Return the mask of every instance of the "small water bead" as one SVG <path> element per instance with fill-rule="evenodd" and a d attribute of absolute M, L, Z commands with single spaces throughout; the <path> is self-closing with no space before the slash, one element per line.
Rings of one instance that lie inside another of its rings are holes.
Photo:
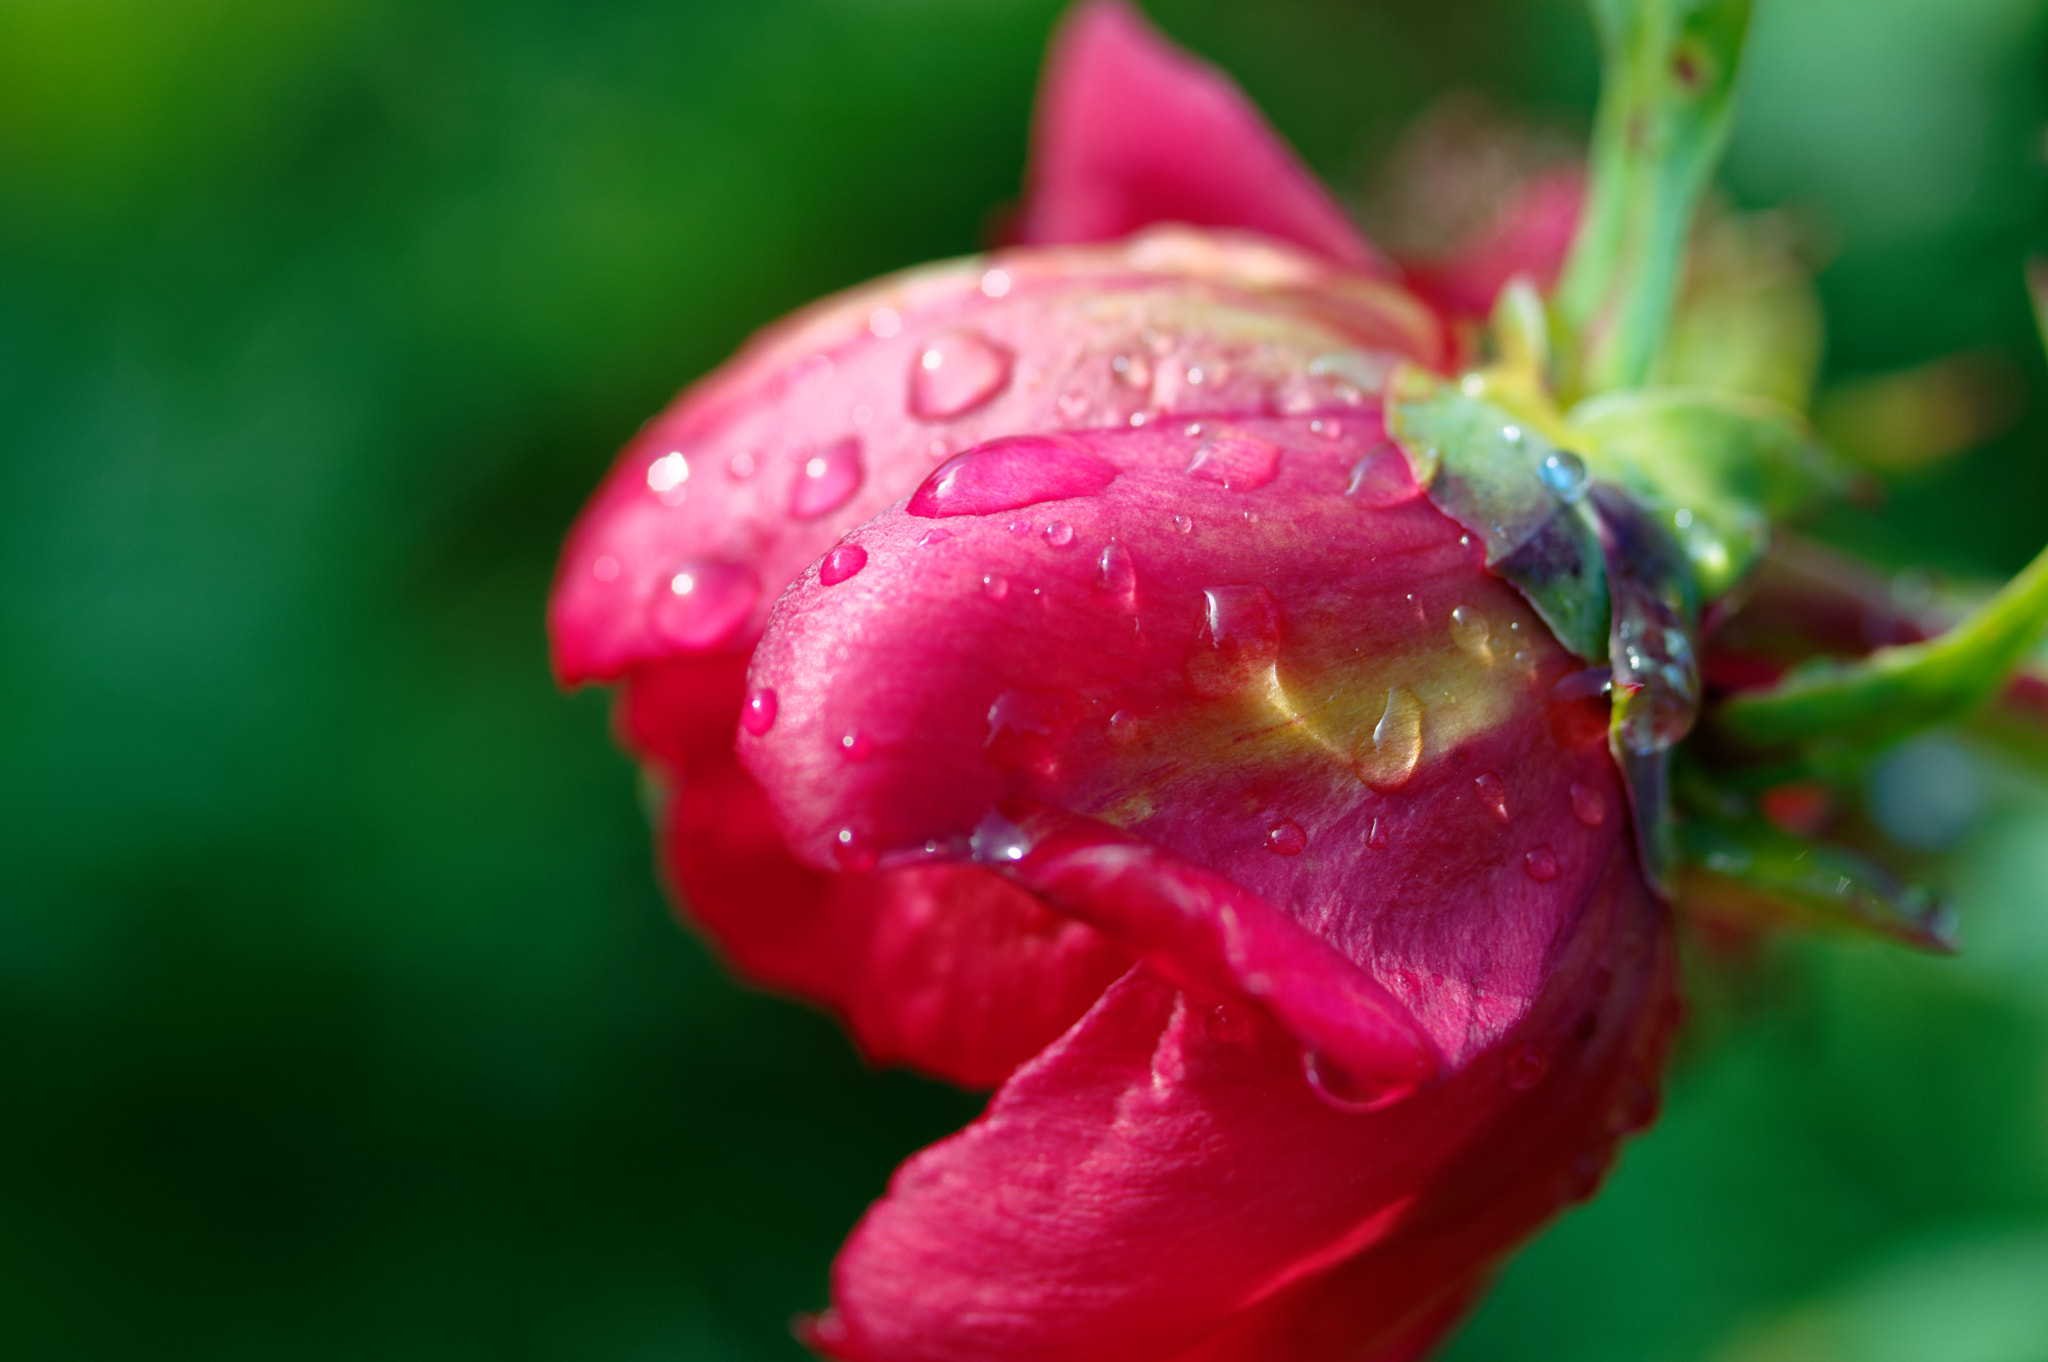
<path fill-rule="evenodd" d="M 931 547 L 951 539 L 953 533 L 943 528 L 935 528 L 925 532 L 916 542 L 918 547 Z"/>
<path fill-rule="evenodd" d="M 649 487 L 664 504 L 673 506 L 682 503 L 691 469 L 687 459 L 680 451 L 672 451 L 651 462 L 647 470 L 646 480 Z"/>
<path fill-rule="evenodd" d="M 856 544 L 843 544 L 836 547 L 827 554 L 820 565 L 819 580 L 824 585 L 831 586 L 846 581 L 863 570 L 869 560 L 866 548 Z"/>
<path fill-rule="evenodd" d="M 1453 639 L 1462 650 L 1482 662 L 1492 662 L 1492 651 L 1489 643 L 1491 632 L 1490 625 L 1484 614 L 1471 606 L 1460 604 L 1453 609 L 1450 616 L 1450 632 Z"/>
<path fill-rule="evenodd" d="M 1555 879 L 1561 871 L 1554 853 L 1548 845 L 1541 845 L 1526 853 L 1524 860 L 1525 869 L 1529 877 L 1539 883 L 1546 883 Z"/>
<path fill-rule="evenodd" d="M 772 728 L 778 713 L 779 703 L 776 691 L 772 688 L 762 687 L 753 689 L 748 696 L 742 711 L 741 722 L 746 732 L 755 736 L 761 736 Z"/>
<path fill-rule="evenodd" d="M 908 501 L 906 512 L 924 518 L 993 514 L 1017 510 L 1048 501 L 1098 495 L 1117 479 L 1120 470 L 1092 454 L 1074 438 L 1059 436 L 1012 436 L 988 441 L 955 456 L 933 471 Z"/>
<path fill-rule="evenodd" d="M 1010 383 L 1014 357 L 1011 351 L 977 332 L 969 330 L 946 331 L 926 342 L 911 366 L 909 408 L 913 417 L 928 422 L 954 419 L 980 407 L 998 396 Z"/>
<path fill-rule="evenodd" d="M 1501 777 L 1494 773 L 1488 772 L 1475 777 L 1473 784 L 1475 794 L 1482 805 L 1499 821 L 1504 824 L 1510 821 L 1506 787 Z"/>
<path fill-rule="evenodd" d="M 1351 470 L 1346 493 L 1360 504 L 1372 509 L 1385 509 L 1414 500 L 1421 495 L 1422 490 L 1416 481 L 1406 456 L 1391 444 L 1382 444 L 1359 460 Z"/>
<path fill-rule="evenodd" d="M 849 761 L 860 762 L 867 760 L 873 751 L 873 742 L 866 734 L 857 730 L 853 730 L 843 734 L 838 744 L 843 756 Z"/>
<path fill-rule="evenodd" d="M 1549 1065 L 1549 1052 L 1540 1042 L 1530 1041 L 1517 1046 L 1507 1059 L 1506 1080 L 1510 1089 L 1516 1091 L 1528 1091 L 1539 1085 L 1547 1074 Z"/>
<path fill-rule="evenodd" d="M 1064 547 L 1070 545 L 1074 538 L 1074 531 L 1070 525 L 1065 522 L 1055 520 L 1047 524 L 1043 532 L 1043 536 L 1047 543 L 1055 547 Z"/>
<path fill-rule="evenodd" d="M 1277 476 L 1281 450 L 1270 442 L 1242 432 L 1225 431 L 1198 447 L 1186 470 L 1190 476 L 1238 491 L 1254 490 L 1267 484 Z"/>
<path fill-rule="evenodd" d="M 901 316 L 894 308 L 882 307 L 874 310 L 870 315 L 868 324 L 871 334 L 880 339 L 890 339 L 899 334 L 902 324 Z"/>
<path fill-rule="evenodd" d="M 1204 619 L 1184 659 L 1184 676 L 1192 692 L 1205 698 L 1219 698 L 1240 692 L 1272 667 L 1279 656 L 1281 628 L 1278 607 L 1265 588 L 1253 584 L 1206 588 Z"/>
<path fill-rule="evenodd" d="M 1311 1051 L 1303 1050 L 1303 1074 L 1314 1094 L 1328 1106 L 1348 1114 L 1361 1114 L 1379 1109 L 1397 1094 L 1380 1085 L 1363 1083 L 1355 1079 L 1334 1062 Z"/>
<path fill-rule="evenodd" d="M 877 860 L 876 854 L 863 836 L 850 826 L 840 828 L 834 839 L 836 856 L 842 870 L 857 873 L 873 870 Z"/>
<path fill-rule="evenodd" d="M 1265 842 L 1267 849 L 1275 854 L 1288 857 L 1296 856 L 1306 849 L 1309 840 L 1307 832 L 1295 820 L 1282 818 L 1268 829 Z"/>
<path fill-rule="evenodd" d="M 1112 538 L 1099 555 L 1096 589 L 1110 596 L 1127 600 L 1135 594 L 1137 582 L 1136 568 L 1130 552 L 1120 541 Z"/>
<path fill-rule="evenodd" d="M 832 512 L 846 503 L 860 486 L 864 475 L 860 440 L 856 437 L 848 436 L 811 454 L 802 464 L 792 486 L 789 507 L 790 514 L 797 519 L 814 519 Z"/>
<path fill-rule="evenodd" d="M 727 466 L 729 476 L 737 481 L 743 481 L 752 477 L 757 468 L 757 461 L 754 453 L 742 452 L 732 456 Z"/>
<path fill-rule="evenodd" d="M 1032 839 L 1021 827 L 998 811 L 992 810 L 974 828 L 969 840 L 970 853 L 974 860 L 986 864 L 1007 864 L 1022 860 L 1032 849 Z"/>
<path fill-rule="evenodd" d="M 1249 1040 L 1253 1033 L 1253 1024 L 1249 1005 L 1241 1002 L 1215 1004 L 1204 1017 L 1204 1031 L 1210 1039 L 1220 1044 L 1235 1045 Z"/>
<path fill-rule="evenodd" d="M 1132 412 L 1128 419 L 1128 424 L 1134 428 L 1144 426 L 1148 419 L 1148 413 L 1142 412 Z"/>
<path fill-rule="evenodd" d="M 1583 669 L 1561 678 L 1552 689 L 1549 699 L 1550 725 L 1555 742 L 1567 750 L 1580 750 L 1607 741 L 1610 720 L 1609 692 L 1611 688 L 1611 672 L 1607 667 Z"/>
<path fill-rule="evenodd" d="M 667 590 L 659 592 L 650 606 L 652 628 L 666 641 L 684 649 L 702 649 L 716 646 L 730 637 L 746 619 L 760 596 L 760 580 L 750 568 L 720 560 L 701 558 L 680 562 L 669 579 Z"/>
<path fill-rule="evenodd" d="M 1010 589 L 1010 584 L 1007 578 L 999 574 L 984 574 L 980 580 L 982 594 L 991 600 L 998 601 L 1005 599 Z"/>
<path fill-rule="evenodd" d="M 1390 844 L 1390 820 L 1374 817 L 1367 839 L 1367 846 L 1373 850 L 1386 850 Z"/>
<path fill-rule="evenodd" d="M 1198 438 L 1204 433 L 1204 426 L 1198 422 L 1187 424 L 1183 433 L 1189 438 Z"/>
<path fill-rule="evenodd" d="M 980 284 L 982 293 L 989 298 L 1003 298 L 1011 291 L 1013 281 L 1008 272 L 999 268 L 991 268 L 983 274 Z"/>
<path fill-rule="evenodd" d="M 1333 420 L 1320 418 L 1311 421 L 1309 427 L 1311 432 L 1326 439 L 1333 440 L 1341 438 L 1344 431 L 1340 422 Z"/>
<path fill-rule="evenodd" d="M 1175 514 L 1172 519 L 1173 526 L 1176 531 L 1183 534 L 1191 533 L 1194 526 L 1192 518 L 1185 514 Z"/>
<path fill-rule="evenodd" d="M 1127 709 L 1119 709 L 1109 716 L 1106 727 L 1108 741 L 1115 746 L 1127 746 L 1140 736 L 1140 721 L 1135 713 Z"/>
<path fill-rule="evenodd" d="M 607 583 L 616 579 L 620 571 L 620 565 L 617 559 L 609 555 L 604 555 L 596 559 L 592 565 L 592 575 L 597 581 Z"/>
<path fill-rule="evenodd" d="M 1569 789 L 1570 802 L 1573 815 L 1583 826 L 1598 827 L 1606 820 L 1606 801 L 1599 791 L 1589 786 L 1574 782 Z"/>
<path fill-rule="evenodd" d="M 1359 753 L 1358 762 L 1359 775 L 1370 788 L 1383 793 L 1394 791 L 1406 785 L 1418 767 L 1423 747 L 1423 724 L 1425 709 L 1421 701 L 1408 688 L 1396 687 L 1388 691 L 1382 715 L 1372 732 L 1370 746 Z"/>
<path fill-rule="evenodd" d="M 1111 361 L 1111 370 L 1121 382 L 1134 389 L 1149 389 L 1152 382 L 1152 370 L 1148 358 L 1142 353 L 1128 355 L 1117 355 Z"/>
<path fill-rule="evenodd" d="M 1580 457 L 1568 450 L 1556 450 L 1546 456 L 1538 468 L 1538 477 L 1550 491 L 1565 503 L 1574 503 L 1583 498 L 1588 488 L 1589 480 L 1588 470 Z"/>

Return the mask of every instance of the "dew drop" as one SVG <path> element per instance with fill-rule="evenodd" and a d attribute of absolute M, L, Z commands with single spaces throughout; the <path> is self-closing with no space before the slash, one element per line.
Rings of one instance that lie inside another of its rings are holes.
<path fill-rule="evenodd" d="M 1398 1090 L 1390 1090 L 1383 1086 L 1359 1082 L 1332 1061 L 1305 1049 L 1302 1060 L 1304 1075 L 1313 1093 L 1328 1106 L 1348 1114 L 1366 1113 L 1378 1109 L 1399 1094 Z"/>
<path fill-rule="evenodd" d="M 1264 486 L 1277 476 L 1281 452 L 1277 445 L 1243 432 L 1225 431 L 1208 440 L 1197 449 L 1186 470 L 1190 476 L 1238 491 L 1251 490 Z"/>
<path fill-rule="evenodd" d="M 1135 713 L 1127 709 L 1120 709 L 1111 714 L 1107 722 L 1107 736 L 1110 743 L 1115 746 L 1127 746 L 1139 737 L 1140 721 Z"/>
<path fill-rule="evenodd" d="M 1310 422 L 1309 428 L 1311 432 L 1329 440 L 1333 440 L 1341 438 L 1343 431 L 1341 423 L 1337 421 L 1328 419 L 1315 419 Z"/>
<path fill-rule="evenodd" d="M 913 363 L 910 374 L 909 410 L 914 417 L 927 422 L 954 419 L 983 405 L 1001 393 L 1010 381 L 1014 356 L 1008 349 L 969 329 L 944 332 L 925 343 Z"/>
<path fill-rule="evenodd" d="M 752 569 L 719 560 L 699 558 L 678 563 L 668 582 L 668 590 L 658 592 L 650 608 L 650 621 L 656 633 L 669 643 L 685 649 L 706 649 L 725 642 L 747 618 L 760 594 L 760 583 Z"/>
<path fill-rule="evenodd" d="M 1504 824 L 1510 821 L 1510 815 L 1505 784 L 1498 774 L 1488 772 L 1475 777 L 1473 783 L 1474 791 L 1481 804 L 1499 821 Z"/>
<path fill-rule="evenodd" d="M 846 503 L 860 486 L 863 478 L 860 440 L 856 437 L 848 436 L 815 452 L 803 461 L 792 487 L 789 506 L 790 514 L 798 519 L 814 519 L 834 511 Z"/>
<path fill-rule="evenodd" d="M 1070 525 L 1065 522 L 1055 520 L 1047 524 L 1042 534 L 1048 544 L 1057 547 L 1064 547 L 1072 543 L 1074 536 L 1074 531 Z"/>
<path fill-rule="evenodd" d="M 850 826 L 840 828 L 835 837 L 835 851 L 839 865 L 843 870 L 856 873 L 865 872 L 874 868 L 877 858 L 872 848 L 865 839 Z"/>
<path fill-rule="evenodd" d="M 1384 443 L 1358 461 L 1351 470 L 1346 493 L 1360 504 L 1372 509 L 1385 509 L 1414 500 L 1421 495 L 1422 490 L 1415 479 L 1407 458 L 1393 445 Z"/>
<path fill-rule="evenodd" d="M 1283 818 L 1274 823 L 1268 830 L 1265 843 L 1268 850 L 1278 855 L 1290 857 L 1298 855 L 1306 849 L 1309 840 L 1308 835 L 1301 825 L 1293 820 Z"/>
<path fill-rule="evenodd" d="M 646 478 L 649 487 L 665 505 L 677 505 L 683 501 L 687 481 L 690 475 L 690 466 L 685 456 L 679 451 L 673 451 L 654 460 L 647 469 Z"/>
<path fill-rule="evenodd" d="M 1370 746 L 1360 751 L 1358 762 L 1360 776 L 1369 787 L 1383 793 L 1394 791 L 1407 784 L 1417 768 L 1422 754 L 1424 705 L 1408 688 L 1396 687 L 1388 691 L 1383 713 L 1372 733 Z"/>
<path fill-rule="evenodd" d="M 734 455 L 728 462 L 728 475 L 736 481 L 743 481 L 752 477 L 757 468 L 757 460 L 752 453 L 742 452 Z"/>
<path fill-rule="evenodd" d="M 1173 527 L 1178 532 L 1184 534 L 1191 533 L 1193 526 L 1193 519 L 1185 514 L 1175 514 L 1172 520 Z"/>
<path fill-rule="evenodd" d="M 1002 601 L 1009 593 L 1010 585 L 1007 578 L 999 574 L 984 574 L 981 579 L 981 591 L 989 600 Z"/>
<path fill-rule="evenodd" d="M 1231 1045 L 1240 1044 L 1252 1037 L 1253 1027 L 1249 1006 L 1243 1003 L 1217 1003 L 1204 1017 L 1204 1029 L 1209 1038 L 1217 1043 Z"/>
<path fill-rule="evenodd" d="M 1143 353 L 1129 355 L 1117 355 L 1111 361 L 1111 369 L 1120 382 L 1131 388 L 1141 390 L 1148 389 L 1152 382 L 1152 372 L 1150 362 Z"/>
<path fill-rule="evenodd" d="M 1119 469 L 1088 452 L 1076 439 L 1056 436 L 1012 436 L 989 441 L 955 456 L 934 470 L 908 501 L 907 513 L 926 518 L 992 514 L 1019 509 L 1048 501 L 1098 495 L 1118 477 Z"/>
<path fill-rule="evenodd" d="M 1599 827 L 1606 818 L 1606 806 L 1604 798 L 1597 789 L 1575 782 L 1569 788 L 1570 803 L 1574 817 L 1582 824 L 1588 827 Z"/>
<path fill-rule="evenodd" d="M 763 735 L 771 729 L 777 716 L 779 705 L 776 690 L 766 687 L 760 687 L 750 691 L 742 711 L 741 722 L 746 732 L 755 736 Z"/>
<path fill-rule="evenodd" d="M 1520 1045 L 1507 1057 L 1506 1080 L 1509 1088 L 1515 1091 L 1527 1091 L 1537 1086 L 1547 1074 L 1549 1063 L 1549 1052 L 1540 1042 L 1530 1041 Z"/>
<path fill-rule="evenodd" d="M 943 528 L 935 528 L 925 532 L 916 542 L 918 547 L 930 547 L 946 541 L 953 537 L 951 532 Z"/>
<path fill-rule="evenodd" d="M 854 762 L 863 762 L 873 753 L 873 741 L 865 734 L 857 730 L 853 730 L 844 734 L 838 743 L 842 754 L 847 760 Z"/>
<path fill-rule="evenodd" d="M 856 575 L 864 569 L 868 561 L 868 554 L 865 548 L 857 544 L 843 544 L 836 547 L 827 554 L 820 565 L 819 579 L 822 584 L 829 586 L 838 584 Z"/>
<path fill-rule="evenodd" d="M 1032 839 L 1021 827 L 998 811 L 991 810 L 974 828 L 969 840 L 970 853 L 974 860 L 987 864 L 1007 864 L 1022 860 L 1032 850 Z"/>
<path fill-rule="evenodd" d="M 983 274 L 980 285 L 982 293 L 989 298 L 1002 298 L 1010 292 L 1013 282 L 1008 272 L 999 268 L 991 268 Z"/>
<path fill-rule="evenodd" d="M 1586 493 L 1589 480 L 1587 468 L 1579 456 L 1567 450 L 1556 450 L 1546 456 L 1538 468 L 1539 479 L 1561 500 L 1569 504 L 1580 500 Z"/>
<path fill-rule="evenodd" d="M 611 582 L 619 576 L 620 565 L 617 559 L 609 555 L 604 555 L 596 559 L 592 565 L 592 575 L 598 582 Z"/>
<path fill-rule="evenodd" d="M 1280 618 L 1277 605 L 1265 588 L 1253 584 L 1206 588 L 1204 619 L 1184 661 L 1184 676 L 1192 692 L 1205 698 L 1218 698 L 1242 691 L 1276 663 L 1280 649 Z"/>
<path fill-rule="evenodd" d="M 1559 866 L 1554 853 L 1548 845 L 1541 845 L 1526 853 L 1524 861 L 1526 871 L 1530 878 L 1540 883 L 1546 883 L 1555 879 L 1559 873 Z"/>
<path fill-rule="evenodd" d="M 1114 597 L 1128 601 L 1135 594 L 1137 582 L 1136 570 L 1131 554 L 1119 540 L 1111 539 L 1101 552 L 1098 562 L 1097 590 Z"/>
<path fill-rule="evenodd" d="M 1390 820 L 1375 816 L 1372 822 L 1367 841 L 1368 847 L 1374 850 L 1386 850 L 1390 843 Z"/>
<path fill-rule="evenodd" d="M 868 324 L 871 334 L 880 339 L 894 338 L 900 332 L 902 324 L 901 316 L 894 308 L 882 307 L 874 310 L 870 315 Z"/>
<path fill-rule="evenodd" d="M 1078 422 L 1085 417 L 1089 409 L 1089 400 L 1085 395 L 1077 393 L 1065 393 L 1056 398 L 1056 405 L 1062 417 L 1069 421 Z"/>
<path fill-rule="evenodd" d="M 1455 607 L 1450 614 L 1450 632 L 1453 639 L 1462 650 L 1480 661 L 1491 663 L 1492 653 L 1489 641 L 1491 632 L 1489 622 L 1483 613 L 1472 607 L 1462 604 Z"/>

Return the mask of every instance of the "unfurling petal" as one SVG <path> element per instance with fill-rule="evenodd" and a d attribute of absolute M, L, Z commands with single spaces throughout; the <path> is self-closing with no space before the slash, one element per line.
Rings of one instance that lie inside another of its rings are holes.
<path fill-rule="evenodd" d="M 1385 274 L 1383 260 L 1227 75 L 1173 46 L 1122 0 L 1095 0 L 1074 9 L 1054 42 L 1037 108 L 1029 189 L 1021 227 L 1023 241 L 1047 245 L 1111 240 L 1158 223 L 1245 229 L 1290 242 L 1354 269 Z"/>

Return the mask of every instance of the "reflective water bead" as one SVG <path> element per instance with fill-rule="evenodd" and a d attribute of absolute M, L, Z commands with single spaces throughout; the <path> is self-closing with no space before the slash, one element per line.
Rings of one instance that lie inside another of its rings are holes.
<path fill-rule="evenodd" d="M 864 475 L 859 438 L 848 436 L 814 452 L 803 461 L 792 487 L 789 506 L 790 514 L 799 519 L 813 519 L 830 513 L 846 503 L 860 486 Z"/>
<path fill-rule="evenodd" d="M 665 505 L 676 505 L 682 503 L 691 466 L 681 451 L 672 451 L 653 461 L 647 469 L 646 480 L 649 487 Z"/>
<path fill-rule="evenodd" d="M 842 754 L 847 760 L 855 762 L 865 761 L 873 753 L 873 742 L 866 734 L 854 729 L 844 734 L 838 742 Z"/>
<path fill-rule="evenodd" d="M 1298 855 L 1307 847 L 1309 839 L 1305 830 L 1295 820 L 1283 818 L 1274 823 L 1267 831 L 1265 842 L 1268 850 L 1278 855 L 1290 857 Z"/>
<path fill-rule="evenodd" d="M 1425 706 L 1408 688 L 1396 687 L 1388 690 L 1382 714 L 1371 734 L 1370 744 L 1359 752 L 1357 763 L 1360 776 L 1369 787 L 1381 792 L 1390 792 L 1404 786 L 1415 773 L 1422 753 Z"/>
<path fill-rule="evenodd" d="M 1137 583 L 1136 569 L 1131 554 L 1120 541 L 1113 539 L 1104 547 L 1098 560 L 1097 589 L 1110 596 L 1127 599 L 1134 595 Z"/>
<path fill-rule="evenodd" d="M 1582 459 L 1571 451 L 1559 449 L 1547 455 L 1538 468 L 1539 478 L 1558 498 L 1568 503 L 1576 502 L 1583 497 L 1587 489 L 1589 478 L 1587 469 Z"/>
<path fill-rule="evenodd" d="M 1043 532 L 1043 536 L 1048 544 L 1057 547 L 1064 547 L 1072 543 L 1074 536 L 1074 531 L 1070 525 L 1063 521 L 1055 520 L 1047 524 Z"/>
<path fill-rule="evenodd" d="M 819 579 L 824 586 L 836 585 L 858 574 L 868 563 L 868 550 L 857 544 L 842 544 L 829 552 L 820 564 Z"/>
<path fill-rule="evenodd" d="M 1484 614 L 1471 606 L 1460 604 L 1453 609 L 1450 616 L 1450 632 L 1454 641 L 1465 652 L 1482 661 L 1490 662 L 1493 658 L 1489 642 L 1491 632 L 1489 623 Z"/>
<path fill-rule="evenodd" d="M 706 649 L 725 642 L 748 617 L 760 594 L 760 581 L 750 568 L 720 560 L 699 558 L 680 562 L 668 580 L 668 589 L 657 594 L 650 607 L 651 622 L 656 633 L 672 644 L 685 649 Z"/>
<path fill-rule="evenodd" d="M 1526 853 L 1524 860 L 1525 869 L 1530 878 L 1540 883 L 1546 883 L 1556 878 L 1559 873 L 1559 866 L 1554 853 L 1548 845 L 1541 845 Z"/>
<path fill-rule="evenodd" d="M 1577 821 L 1588 827 L 1599 827 L 1606 818 L 1606 801 L 1598 790 L 1586 785 L 1575 782 L 1570 785 L 1569 795 L 1572 812 Z"/>
<path fill-rule="evenodd" d="M 1511 819 L 1505 783 L 1498 774 L 1488 772 L 1475 777 L 1473 784 L 1475 794 L 1482 805 L 1500 822 L 1507 823 Z"/>
<path fill-rule="evenodd" d="M 1253 584 L 1206 588 L 1203 622 L 1184 659 L 1184 675 L 1190 689 L 1200 697 L 1217 698 L 1239 692 L 1272 667 L 1279 656 L 1281 628 L 1277 604 L 1264 588 Z"/>
<path fill-rule="evenodd" d="M 911 366 L 909 408 L 912 415 L 923 422 L 955 419 L 989 402 L 1008 386 L 1014 358 L 1011 351 L 973 330 L 957 330 L 942 333 L 925 343 Z"/>
<path fill-rule="evenodd" d="M 1225 431 L 1208 440 L 1197 449 L 1186 470 L 1189 475 L 1205 481 L 1217 483 L 1231 490 L 1252 490 L 1270 483 L 1278 472 L 1281 450 L 1270 442 L 1243 432 Z"/>
<path fill-rule="evenodd" d="M 1000 601 L 1008 595 L 1010 587 L 1008 579 L 1000 574 L 984 574 L 980 580 L 981 592 L 990 600 Z"/>
<path fill-rule="evenodd" d="M 1012 436 L 989 441 L 958 454 L 933 471 L 905 506 L 909 514 L 926 518 L 996 514 L 1055 500 L 1097 495 L 1118 478 L 1119 469 L 1093 455 L 1076 440 L 1059 436 Z"/>
<path fill-rule="evenodd" d="M 741 719 L 742 725 L 747 733 L 757 736 L 765 734 L 773 727 L 778 711 L 778 698 L 775 689 L 760 686 L 750 692 L 743 708 Z"/>

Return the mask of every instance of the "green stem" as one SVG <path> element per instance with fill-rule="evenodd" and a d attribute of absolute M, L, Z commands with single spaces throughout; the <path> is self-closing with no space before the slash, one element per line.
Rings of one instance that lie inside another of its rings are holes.
<path fill-rule="evenodd" d="M 1752 0 L 1591 0 L 1603 52 L 1603 90 L 1592 141 L 1590 175 L 1584 211 L 1557 294 L 1558 318 L 1572 344 L 1561 348 L 1566 398 L 1646 383 L 1656 366 L 1679 286 L 1685 246 L 1697 203 L 1725 146 L 1732 120 L 1734 87 Z"/>

